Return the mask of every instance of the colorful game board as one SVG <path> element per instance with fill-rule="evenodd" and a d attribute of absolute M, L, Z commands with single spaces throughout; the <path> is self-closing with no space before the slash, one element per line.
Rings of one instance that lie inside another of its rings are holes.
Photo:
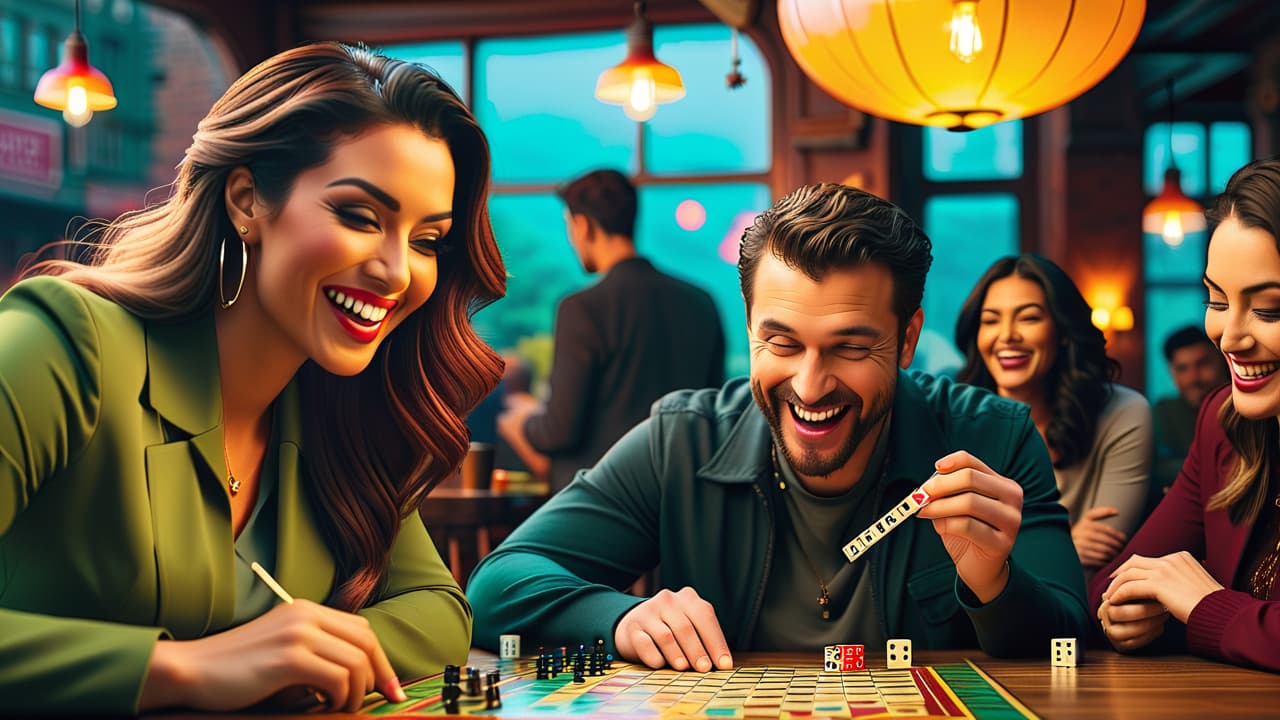
<path fill-rule="evenodd" d="M 785 719 L 913 717 L 1009 720 L 1037 717 L 971 662 L 896 670 L 878 669 L 847 673 L 824 672 L 820 666 L 746 666 L 723 672 L 698 673 L 648 669 L 642 666 L 617 663 L 602 676 L 585 677 L 585 682 L 575 683 L 570 672 L 551 679 L 537 681 L 532 658 L 496 661 L 501 677 L 501 708 L 486 710 L 484 696 L 459 698 L 459 715 L 499 715 L 512 718 L 586 717 L 716 718 L 780 717 Z M 432 716 L 445 714 L 441 696 L 442 676 L 436 675 L 405 686 L 409 702 L 398 704 L 375 702 L 362 709 L 362 714 L 392 716 Z"/>

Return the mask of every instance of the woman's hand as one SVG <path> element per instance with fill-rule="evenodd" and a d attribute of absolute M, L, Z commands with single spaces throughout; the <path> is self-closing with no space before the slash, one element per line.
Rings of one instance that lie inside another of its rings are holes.
<path fill-rule="evenodd" d="M 1104 633 L 1115 649 L 1121 652 L 1130 652 L 1149 645 L 1163 633 L 1170 615 L 1160 603 L 1148 600 L 1115 605 L 1104 601 L 1098 610 L 1098 618 Z"/>
<path fill-rule="evenodd" d="M 1073 543 L 1084 567 L 1099 568 L 1111 561 L 1123 548 L 1128 539 L 1125 534 L 1099 521 L 1103 518 L 1116 516 L 1119 512 L 1117 508 L 1101 506 L 1089 509 L 1073 526 L 1071 533 Z"/>
<path fill-rule="evenodd" d="M 322 696 L 331 710 L 358 711 L 366 694 L 376 688 L 391 701 L 401 702 L 407 699 L 382 648 L 365 618 L 304 600 L 280 605 L 255 620 L 228 631 L 192 641 L 158 641 L 141 696 L 140 710 L 177 706 L 221 712 L 245 708 L 271 698 L 295 695 L 298 687 L 313 690 Z"/>
<path fill-rule="evenodd" d="M 1137 601 L 1150 600 L 1158 603 L 1184 625 L 1197 604 L 1207 595 L 1224 587 L 1209 574 L 1197 560 L 1185 550 L 1158 558 L 1132 555 L 1111 574 L 1112 582 L 1103 594 L 1103 600 L 1115 606 Z"/>

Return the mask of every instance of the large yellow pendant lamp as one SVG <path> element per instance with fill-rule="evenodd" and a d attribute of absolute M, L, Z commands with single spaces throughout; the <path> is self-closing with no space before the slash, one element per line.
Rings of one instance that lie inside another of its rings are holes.
<path fill-rule="evenodd" d="M 1204 231 L 1207 227 L 1204 211 L 1200 204 L 1183 193 L 1180 186 L 1180 172 L 1175 164 L 1173 144 L 1174 98 L 1171 79 L 1167 86 L 1169 106 L 1169 140 L 1167 148 L 1169 166 L 1165 172 L 1162 191 L 1145 206 L 1143 213 L 1143 233 L 1160 234 L 1164 242 L 1172 248 L 1182 244 L 1187 233 Z"/>
<path fill-rule="evenodd" d="M 679 73 L 676 69 L 657 60 L 653 51 L 653 27 L 644 16 L 645 2 L 638 0 L 634 4 L 635 18 L 626 31 L 628 54 L 621 63 L 604 71 L 599 77 L 595 95 L 601 102 L 622 105 L 625 114 L 634 121 L 643 122 L 652 118 L 659 104 L 674 102 L 684 97 L 686 92 Z"/>
<path fill-rule="evenodd" d="M 1037 114 L 1069 101 L 1095 85 L 1121 61 L 1135 40 L 1145 12 L 1145 0 L 777 0 L 782 39 L 801 68 L 817 84 L 838 100 L 872 115 L 913 124 L 968 131 L 1001 121 Z"/>
<path fill-rule="evenodd" d="M 80 31 L 80 2 L 75 0 L 75 30 L 65 39 L 62 63 L 42 75 L 35 89 L 34 100 L 39 105 L 63 112 L 64 121 L 75 127 L 82 127 L 90 121 L 94 112 L 113 109 L 118 104 L 111 83 L 103 73 L 88 62 L 87 45 Z"/>

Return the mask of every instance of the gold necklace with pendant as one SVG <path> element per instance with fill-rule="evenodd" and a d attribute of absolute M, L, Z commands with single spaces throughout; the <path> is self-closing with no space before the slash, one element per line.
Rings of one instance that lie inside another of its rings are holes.
<path fill-rule="evenodd" d="M 224 461 L 226 465 L 227 475 L 226 481 L 230 496 L 235 497 L 238 493 L 242 483 L 234 477 L 231 469 L 231 465 L 224 440 L 223 451 L 224 449 Z"/>
<path fill-rule="evenodd" d="M 793 521 L 789 520 L 792 534 L 806 564 L 817 579 L 820 592 L 817 601 L 821 609 L 823 620 L 830 620 L 830 597 L 826 582 L 815 566 L 805 548 Z M 771 445 L 771 459 L 774 479 L 780 489 L 785 490 L 786 486 L 780 476 L 779 464 L 777 458 L 777 450 L 775 445 Z"/>

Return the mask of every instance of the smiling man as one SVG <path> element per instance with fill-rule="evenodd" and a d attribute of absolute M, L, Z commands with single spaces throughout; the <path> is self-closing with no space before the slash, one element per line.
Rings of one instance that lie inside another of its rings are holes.
<path fill-rule="evenodd" d="M 495 647 L 499 633 L 516 632 L 550 647 L 604 637 L 623 658 L 656 667 L 703 670 L 731 668 L 735 650 L 818 650 L 828 644 L 855 642 L 874 646 L 889 637 L 912 639 L 920 648 L 979 647 L 994 655 L 1047 654 L 1051 637 L 1085 637 L 1088 622 L 1081 574 L 1046 450 L 1024 406 L 971 387 L 904 370 L 911 362 L 924 318 L 919 306 L 932 253 L 929 240 L 904 212 L 878 197 L 838 184 L 801 187 L 761 215 L 742 238 L 739 266 L 751 347 L 751 374 L 716 389 L 669 394 L 596 465 L 519 528 L 476 569 L 467 591 L 476 610 L 475 643 Z M 850 563 L 840 548 L 923 483 L 934 499 L 913 518 Z M 623 593 L 634 579 L 661 563 L 661 590 L 647 600 Z"/>

